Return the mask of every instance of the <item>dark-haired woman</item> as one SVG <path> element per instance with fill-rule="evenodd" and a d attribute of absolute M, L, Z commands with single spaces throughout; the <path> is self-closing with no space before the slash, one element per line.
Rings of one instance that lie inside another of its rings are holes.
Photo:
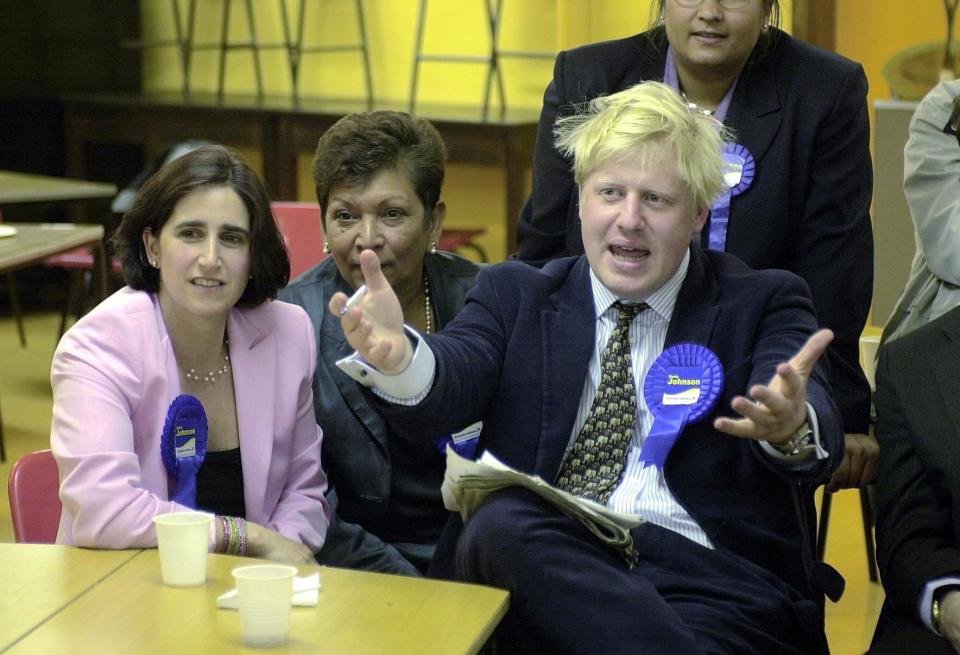
<path fill-rule="evenodd" d="M 553 131 L 557 118 L 572 114 L 577 105 L 598 96 L 620 91 L 644 80 L 664 81 L 682 94 L 693 110 L 715 114 L 735 135 L 726 157 L 734 166 L 728 179 L 729 189 L 714 206 L 701 238 L 702 246 L 731 252 L 756 269 L 779 268 L 799 274 L 809 285 L 821 325 L 831 328 L 836 335 L 828 351 L 831 384 L 848 436 L 844 461 L 831 479 L 830 489 L 865 485 L 874 478 L 878 456 L 876 440 L 868 434 L 871 390 L 859 366 L 859 341 L 872 299 L 873 242 L 869 209 L 873 192 L 866 79 L 861 65 L 798 40 L 779 30 L 779 0 L 658 0 L 653 28 L 649 31 L 624 39 L 588 45 L 558 54 L 553 79 L 545 93 L 534 159 L 532 193 L 520 216 L 517 258 L 539 265 L 555 257 L 582 253 L 577 195 L 569 161 L 555 149 Z"/>
<path fill-rule="evenodd" d="M 436 250 L 446 209 L 440 197 L 444 174 L 445 146 L 438 132 L 428 121 L 392 110 L 347 115 L 319 138 L 312 168 L 330 257 L 291 283 L 279 297 L 303 306 L 313 320 L 319 356 L 314 387 L 316 416 L 333 436 L 323 443 L 323 461 L 331 483 L 330 499 L 335 512 L 325 547 L 317 560 L 330 565 L 412 575 L 425 572 L 449 513 L 443 506 L 440 491 L 445 465 L 442 451 L 428 440 L 423 443 L 402 442 L 352 380 L 335 366 L 337 360 L 352 353 L 337 320 L 331 317 L 326 306 L 335 292 L 351 294 L 363 284 L 358 255 L 364 248 L 376 251 L 386 275 L 401 301 L 405 322 L 426 335 L 440 329 L 460 311 L 479 269 L 466 259 Z"/>
<path fill-rule="evenodd" d="M 205 411 L 208 431 L 205 460 L 196 475 L 196 508 L 214 513 L 210 539 L 211 550 L 291 562 L 313 563 L 313 553 L 321 548 L 330 516 L 325 498 L 326 478 L 320 467 L 321 433 L 313 417 L 311 384 L 316 349 L 309 321 L 300 308 L 271 300 L 289 277 L 289 262 L 263 186 L 252 169 L 227 148 L 207 145 L 168 164 L 144 184 L 114 237 L 127 286 L 104 301 L 65 333 L 54 356 L 51 374 L 54 399 L 51 447 L 60 471 L 63 510 L 58 537 L 60 543 L 99 548 L 155 547 L 154 515 L 192 508 L 172 498 L 177 483 L 164 465 L 160 442 L 171 403 L 183 393 L 199 399 Z"/>

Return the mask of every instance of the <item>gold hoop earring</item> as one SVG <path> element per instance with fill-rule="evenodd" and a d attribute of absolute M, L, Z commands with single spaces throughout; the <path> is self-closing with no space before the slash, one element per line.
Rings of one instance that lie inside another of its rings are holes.
<path fill-rule="evenodd" d="M 436 254 L 438 251 L 436 240 L 431 243 L 430 252 L 432 254 Z"/>
<path fill-rule="evenodd" d="M 323 252 L 326 254 L 330 254 L 330 250 L 329 243 L 328 241 L 324 241 L 323 248 Z"/>

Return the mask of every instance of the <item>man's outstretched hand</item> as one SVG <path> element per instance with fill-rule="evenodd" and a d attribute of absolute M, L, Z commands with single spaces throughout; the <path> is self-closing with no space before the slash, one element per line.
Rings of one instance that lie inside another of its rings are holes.
<path fill-rule="evenodd" d="M 737 396 L 731 402 L 731 408 L 743 417 L 739 419 L 720 417 L 713 422 L 717 430 L 738 437 L 767 441 L 774 444 L 785 443 L 806 420 L 806 386 L 813 368 L 833 338 L 832 330 L 824 329 L 813 334 L 790 360 L 778 365 L 775 374 L 767 385 L 754 385 L 749 391 L 749 397 Z"/>
<path fill-rule="evenodd" d="M 383 273 L 376 253 L 371 250 L 363 250 L 360 255 L 360 263 L 367 291 L 354 306 L 347 308 L 348 297 L 342 291 L 334 294 L 328 304 L 329 311 L 340 319 L 342 329 L 349 344 L 371 365 L 386 374 L 394 374 L 405 370 L 412 357 L 413 349 L 404 332 L 404 318 L 399 300 Z"/>

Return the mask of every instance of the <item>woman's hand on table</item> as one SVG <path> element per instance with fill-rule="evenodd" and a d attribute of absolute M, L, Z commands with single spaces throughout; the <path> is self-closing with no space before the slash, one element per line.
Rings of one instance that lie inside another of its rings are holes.
<path fill-rule="evenodd" d="M 269 528 L 247 521 L 247 556 L 294 564 L 316 564 L 313 552 L 306 546 L 299 542 L 292 540 Z"/>

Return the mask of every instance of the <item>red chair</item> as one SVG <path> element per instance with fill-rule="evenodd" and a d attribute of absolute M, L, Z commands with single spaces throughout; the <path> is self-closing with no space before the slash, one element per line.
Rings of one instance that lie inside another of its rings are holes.
<path fill-rule="evenodd" d="M 486 253 L 484 249 L 473 241 L 474 237 L 478 236 L 484 233 L 485 229 L 444 229 L 437 247 L 441 250 L 452 252 L 456 252 L 463 248 L 472 250 L 477 256 L 481 263 L 485 263 L 489 261 Z"/>
<path fill-rule="evenodd" d="M 69 287 L 62 310 L 58 338 L 62 337 L 66 329 L 66 325 L 71 309 L 74 316 L 78 319 L 84 314 L 91 295 L 95 260 L 94 254 L 91 248 L 84 246 L 46 258 L 43 263 L 47 268 L 59 268 L 68 272 L 70 277 Z M 118 258 L 111 258 L 111 270 L 118 279 L 122 274 L 122 264 Z"/>
<path fill-rule="evenodd" d="M 11 469 L 8 481 L 8 494 L 16 543 L 33 543 L 50 544 L 55 543 L 59 525 L 62 507 L 59 497 L 59 477 L 58 468 L 50 450 L 42 450 L 27 455 L 18 460 Z"/>
<path fill-rule="evenodd" d="M 319 205 L 315 203 L 284 201 L 275 201 L 271 206 L 287 249 L 291 265 L 290 279 L 292 280 L 324 259 L 326 255 L 323 249 L 324 239 Z"/>

